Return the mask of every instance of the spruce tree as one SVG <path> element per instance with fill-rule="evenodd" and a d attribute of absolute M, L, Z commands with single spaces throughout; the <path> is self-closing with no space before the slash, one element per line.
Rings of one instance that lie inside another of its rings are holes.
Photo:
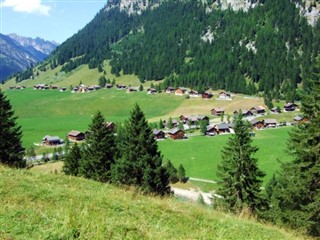
<path fill-rule="evenodd" d="M 17 117 L 14 116 L 14 112 L 10 103 L 6 98 L 4 94 L 0 88 L 0 164 L 4 164 L 8 166 L 13 167 L 22 168 L 26 166 L 26 162 L 23 158 L 24 154 L 24 149 L 22 145 L 21 139 L 22 135 L 21 127 L 16 124 Z"/>
<path fill-rule="evenodd" d="M 166 169 L 162 164 L 162 157 L 158 149 L 157 143 L 154 138 L 152 130 L 149 127 L 144 114 L 136 103 L 129 120 L 125 122 L 119 148 L 121 149 L 121 157 L 118 159 L 113 167 L 112 174 L 112 178 L 115 183 L 120 184 L 137 186 L 142 192 L 159 194 L 160 195 L 164 195 L 170 192 L 169 181 L 169 175 Z"/>
<path fill-rule="evenodd" d="M 306 93 L 302 103 L 302 110 L 305 118 L 309 119 L 309 122 L 297 125 L 290 134 L 290 138 L 288 144 L 288 148 L 289 152 L 294 158 L 293 162 L 283 163 L 280 172 L 276 178 L 276 182 L 272 184 L 272 193 L 270 197 L 271 201 L 271 209 L 269 212 L 269 218 L 275 222 L 280 222 L 288 225 L 294 228 L 299 228 L 304 229 L 311 235 L 320 237 L 320 127 L 320 61 L 314 69 L 313 79 L 309 80 L 310 84 L 312 88 L 310 92 Z"/>
<path fill-rule="evenodd" d="M 177 173 L 178 172 L 177 170 L 171 162 L 170 159 L 166 164 L 165 166 L 170 176 L 169 178 L 171 183 L 177 183 L 179 180 Z"/>
<path fill-rule="evenodd" d="M 219 182 L 221 187 L 218 189 L 217 193 L 223 197 L 222 202 L 222 207 L 235 212 L 239 212 L 246 208 L 250 210 L 253 213 L 261 207 L 262 207 L 263 199 L 261 196 L 260 190 L 262 182 L 261 178 L 266 175 L 258 168 L 257 159 L 251 156 L 258 151 L 257 147 L 251 145 L 252 141 L 251 137 L 249 136 L 250 126 L 248 122 L 244 121 L 241 111 L 237 116 L 234 123 L 234 128 L 235 134 L 230 136 L 226 145 L 222 151 L 222 161 L 218 168 L 217 176 L 218 176 L 220 180 Z"/>
<path fill-rule="evenodd" d="M 79 171 L 79 165 L 81 158 L 81 151 L 77 143 L 75 143 L 69 150 L 67 154 L 65 156 L 63 168 L 63 172 L 67 175 L 70 175 L 77 176 Z"/>
<path fill-rule="evenodd" d="M 177 178 L 178 177 L 180 182 L 186 182 L 186 173 L 185 169 L 181 163 L 178 168 L 177 174 Z"/>
<path fill-rule="evenodd" d="M 107 127 L 104 116 L 99 110 L 94 116 L 90 125 L 89 126 L 89 133 L 84 146 L 83 153 L 80 163 L 79 174 L 86 178 L 90 178 L 97 181 L 106 182 L 110 181 L 110 174 L 111 166 L 114 162 L 115 157 L 116 153 L 116 147 L 114 134 L 113 130 Z"/>

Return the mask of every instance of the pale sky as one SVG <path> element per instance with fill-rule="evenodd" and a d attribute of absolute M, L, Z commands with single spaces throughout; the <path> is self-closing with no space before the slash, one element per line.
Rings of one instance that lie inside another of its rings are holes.
<path fill-rule="evenodd" d="M 4 34 L 15 33 L 22 36 L 35 38 L 36 36 L 44 39 L 61 43 L 84 27 L 88 23 L 92 20 L 97 13 L 104 7 L 108 0 L 0 0 L 0 33 Z"/>

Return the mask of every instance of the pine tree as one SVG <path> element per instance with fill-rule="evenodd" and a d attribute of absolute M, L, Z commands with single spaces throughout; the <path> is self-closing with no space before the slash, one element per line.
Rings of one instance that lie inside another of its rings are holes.
<path fill-rule="evenodd" d="M 320 60 L 314 69 L 313 79 L 310 80 L 311 91 L 305 94 L 301 108 L 305 118 L 309 119 L 309 122 L 297 125 L 291 133 L 288 145 L 288 150 L 294 157 L 294 161 L 287 163 L 283 163 L 280 172 L 276 178 L 276 183 L 273 184 L 272 193 L 270 197 L 272 206 L 269 212 L 269 218 L 276 222 L 281 222 L 295 228 L 300 228 L 305 229 L 311 235 L 320 237 L 320 127 Z"/>
<path fill-rule="evenodd" d="M 162 119 L 160 119 L 159 122 L 159 129 L 163 129 L 164 127 L 164 125 Z"/>
<path fill-rule="evenodd" d="M 185 169 L 181 163 L 178 168 L 177 177 L 178 177 L 180 182 L 186 182 L 186 173 Z"/>
<path fill-rule="evenodd" d="M 21 127 L 16 124 L 17 117 L 14 116 L 14 112 L 10 103 L 6 98 L 0 88 L 0 164 L 4 164 L 13 167 L 22 168 L 26 166 L 26 162 L 23 158 L 24 154 L 24 149 L 22 146 L 21 140 L 22 134 Z"/>
<path fill-rule="evenodd" d="M 77 143 L 75 143 L 73 147 L 71 147 L 66 155 L 64 160 L 63 171 L 65 174 L 70 175 L 77 176 L 79 172 L 79 165 L 81 158 L 81 151 Z"/>
<path fill-rule="evenodd" d="M 80 163 L 79 174 L 87 178 L 90 178 L 97 181 L 106 182 L 110 181 L 110 175 L 111 165 L 114 163 L 116 154 L 116 147 L 114 134 L 113 130 L 107 127 L 104 116 L 98 111 L 94 116 L 90 125 L 89 126 L 89 133 L 84 146 L 83 153 Z"/>
<path fill-rule="evenodd" d="M 144 114 L 138 105 L 135 105 L 130 117 L 129 121 L 126 121 L 121 138 L 121 157 L 116 162 L 112 171 L 112 178 L 115 183 L 136 186 L 143 192 L 164 195 L 170 192 L 169 181 L 169 175 L 166 169 L 162 164 L 162 157 L 158 149 L 157 143 L 154 138 L 152 130 L 149 127 Z"/>
<path fill-rule="evenodd" d="M 170 159 L 166 164 L 165 166 L 170 176 L 169 178 L 171 183 L 177 183 L 179 180 L 177 173 L 179 172 L 177 170 L 171 162 Z"/>
<path fill-rule="evenodd" d="M 222 206 L 229 210 L 236 212 L 248 208 L 253 213 L 261 207 L 262 207 L 263 199 L 260 193 L 260 189 L 262 182 L 261 178 L 266 175 L 257 167 L 257 159 L 251 156 L 258 151 L 257 147 L 251 145 L 252 140 L 249 135 L 250 129 L 249 123 L 244 121 L 242 113 L 240 112 L 235 119 L 234 128 L 235 134 L 230 136 L 226 145 L 222 151 L 222 161 L 218 168 L 217 176 L 219 177 L 221 186 L 216 193 L 223 197 Z"/>

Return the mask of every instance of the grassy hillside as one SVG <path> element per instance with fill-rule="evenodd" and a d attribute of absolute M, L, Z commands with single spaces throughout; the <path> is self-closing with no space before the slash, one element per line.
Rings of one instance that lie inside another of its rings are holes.
<path fill-rule="evenodd" d="M 65 176 L 58 173 L 40 173 L 36 171 L 24 170 L 11 170 L 0 166 L 0 239 L 78 239 L 221 239 L 304 239 L 301 235 L 284 231 L 268 225 L 264 225 L 251 220 L 246 220 L 230 215 L 223 214 L 194 204 L 181 202 L 173 198 L 164 199 L 142 196 L 131 190 L 119 189 L 107 184 L 103 184 L 79 178 Z"/>

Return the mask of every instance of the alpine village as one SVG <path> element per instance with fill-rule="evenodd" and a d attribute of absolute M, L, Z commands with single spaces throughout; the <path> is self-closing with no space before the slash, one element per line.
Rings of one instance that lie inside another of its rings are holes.
<path fill-rule="evenodd" d="M 54 45 L 46 57 L 16 69 L 9 50 L 0 53 L 0 239 L 258 239 L 320 239 L 320 19 L 320 0 L 107 0 L 104 7 L 78 32 L 59 45 Z M 0 45 L 9 44 L 9 36 L 0 35 Z"/>

